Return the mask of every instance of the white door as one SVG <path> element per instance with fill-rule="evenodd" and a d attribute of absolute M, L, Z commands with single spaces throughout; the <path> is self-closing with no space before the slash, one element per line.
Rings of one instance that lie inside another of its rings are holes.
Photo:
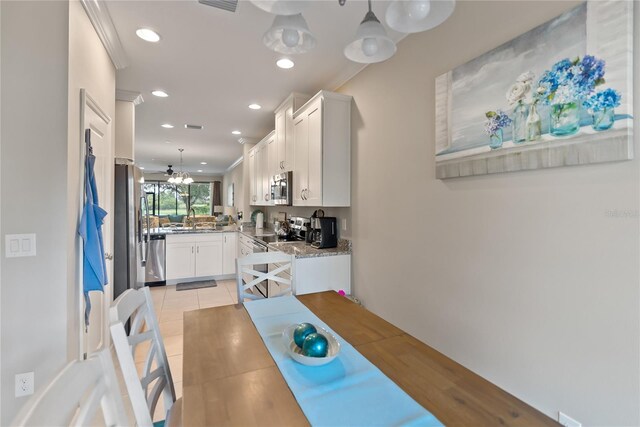
<path fill-rule="evenodd" d="M 263 206 L 264 204 L 263 170 L 263 163 L 264 149 L 264 145 L 261 145 L 256 148 L 255 158 L 254 161 L 255 162 L 256 180 L 256 200 L 254 204 L 258 206 Z"/>
<path fill-rule="evenodd" d="M 218 240 L 213 241 L 197 242 L 196 247 L 195 276 L 198 277 L 222 275 L 223 271 L 223 243 L 222 238 Z"/>
<path fill-rule="evenodd" d="M 113 249 L 113 178 L 114 162 L 111 119 L 85 91 L 81 89 L 81 129 L 89 129 L 95 162 L 94 170 L 99 202 L 99 206 L 107 212 L 102 230 L 107 271 L 108 283 L 102 292 L 93 291 L 89 293 L 91 305 L 91 309 L 88 328 L 85 329 L 84 313 L 85 307 L 82 279 L 79 284 L 80 306 L 80 350 L 81 356 L 95 352 L 109 345 L 109 315 L 108 311 L 113 297 L 113 263 L 112 259 Z M 82 188 L 81 202 L 84 203 L 84 161 L 85 145 L 84 131 L 80 140 L 82 156 L 80 174 L 83 183 Z M 79 255 L 80 267 L 82 264 L 82 248 Z"/>
<path fill-rule="evenodd" d="M 308 174 L 307 189 L 304 196 L 305 200 L 305 205 L 310 206 L 322 206 L 322 137 L 322 110 L 319 102 L 315 107 L 311 107 L 308 117 Z"/>
<path fill-rule="evenodd" d="M 171 280 L 195 277 L 195 243 L 191 242 L 182 243 L 178 242 L 176 243 L 166 243 L 166 279 Z"/>
<path fill-rule="evenodd" d="M 250 186 L 249 184 L 250 192 L 250 205 L 255 205 L 257 200 L 256 173 L 256 150 L 252 149 L 249 153 L 249 178 Z"/>
<path fill-rule="evenodd" d="M 236 260 L 238 251 L 237 246 L 237 235 L 234 231 L 234 233 L 224 233 L 223 250 L 223 264 L 222 273 L 226 275 L 230 274 L 234 274 L 236 270 Z"/>
<path fill-rule="evenodd" d="M 306 113 L 297 118 L 294 127 L 294 139 L 295 143 L 294 147 L 293 192 L 293 205 L 304 206 L 303 191 L 307 188 L 308 174 L 308 122 Z"/>
<path fill-rule="evenodd" d="M 276 113 L 275 120 L 275 131 L 276 161 L 276 172 L 274 173 L 279 173 L 285 170 L 286 160 L 286 151 L 287 145 L 286 136 L 286 109 L 281 109 Z"/>

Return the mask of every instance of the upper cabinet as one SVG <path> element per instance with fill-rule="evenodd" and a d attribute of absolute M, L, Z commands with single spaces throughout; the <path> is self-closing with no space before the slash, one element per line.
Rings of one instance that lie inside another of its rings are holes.
<path fill-rule="evenodd" d="M 275 170 L 274 175 L 280 173 L 293 170 L 294 130 L 293 114 L 309 100 L 310 96 L 304 94 L 292 93 L 275 111 L 275 141 L 276 157 L 274 161 Z"/>
<path fill-rule="evenodd" d="M 269 206 L 273 204 L 271 197 L 271 177 L 277 173 L 275 170 L 276 159 L 275 140 L 275 132 L 273 131 L 249 151 L 249 158 L 250 204 L 256 206 Z"/>
<path fill-rule="evenodd" d="M 293 163 L 293 206 L 303 206 L 350 207 L 350 178 L 351 132 L 350 125 L 352 97 L 322 90 L 293 114 L 294 132 Z"/>

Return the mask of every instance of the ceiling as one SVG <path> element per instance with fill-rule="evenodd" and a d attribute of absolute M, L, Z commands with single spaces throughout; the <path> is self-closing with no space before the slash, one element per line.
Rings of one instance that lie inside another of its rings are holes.
<path fill-rule="evenodd" d="M 240 0 L 235 13 L 203 5 L 195 1 L 108 1 L 108 8 L 130 63 L 128 67 L 117 72 L 117 89 L 141 92 L 145 102 L 136 107 L 136 162 L 148 172 L 164 171 L 170 163 L 176 168 L 179 162 L 178 148 L 184 148 L 184 170 L 197 175 L 197 170 L 202 170 L 202 174 L 221 174 L 242 155 L 242 146 L 230 131 L 241 130 L 242 137 L 260 140 L 274 128 L 273 110 L 293 91 L 312 94 L 321 89 L 333 90 L 361 70 L 363 66 L 346 59 L 343 54 L 344 46 L 355 36 L 355 32 L 367 9 L 366 0 L 348 0 L 342 8 L 336 0 L 311 1 L 304 15 L 318 42 L 315 49 L 306 54 L 289 56 L 295 61 L 295 67 L 288 70 L 279 69 L 274 63 L 283 56 L 266 48 L 261 41 L 263 33 L 271 26 L 274 16 L 262 11 L 246 0 Z M 161 35 L 159 43 L 149 43 L 137 38 L 135 30 L 142 27 L 151 28 Z M 390 1 L 373 1 L 373 10 L 384 25 L 384 14 Z M 151 96 L 151 90 L 162 89 L 169 94 L 168 99 Z M 204 130 L 184 129 L 185 123 L 204 125 Z M 399 41 L 403 35 L 386 28 L 392 39 Z M 263 109 L 255 111 L 248 108 L 250 103 L 259 103 Z M 161 128 L 162 123 L 174 124 L 174 129 Z"/>

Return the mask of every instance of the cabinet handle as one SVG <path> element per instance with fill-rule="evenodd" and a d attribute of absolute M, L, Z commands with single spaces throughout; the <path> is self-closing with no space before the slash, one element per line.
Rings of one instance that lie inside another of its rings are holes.
<path fill-rule="evenodd" d="M 302 189 L 301 192 L 301 199 L 304 200 L 304 189 Z"/>
<path fill-rule="evenodd" d="M 194 252 L 194 247 L 192 246 L 191 250 L 192 248 L 192 255 Z"/>

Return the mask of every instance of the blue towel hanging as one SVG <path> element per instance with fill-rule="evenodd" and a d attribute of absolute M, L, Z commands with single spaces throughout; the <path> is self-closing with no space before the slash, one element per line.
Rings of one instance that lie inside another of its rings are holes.
<path fill-rule="evenodd" d="M 88 128 L 85 132 L 86 151 L 85 166 L 85 180 L 84 185 L 85 189 L 84 206 L 78 232 L 83 240 L 83 288 L 85 300 L 85 327 L 89 325 L 89 316 L 91 308 L 89 296 L 89 291 L 101 291 L 108 282 L 104 250 L 102 227 L 107 212 L 99 206 L 94 170 L 95 159 L 90 142 L 90 132 Z"/>

